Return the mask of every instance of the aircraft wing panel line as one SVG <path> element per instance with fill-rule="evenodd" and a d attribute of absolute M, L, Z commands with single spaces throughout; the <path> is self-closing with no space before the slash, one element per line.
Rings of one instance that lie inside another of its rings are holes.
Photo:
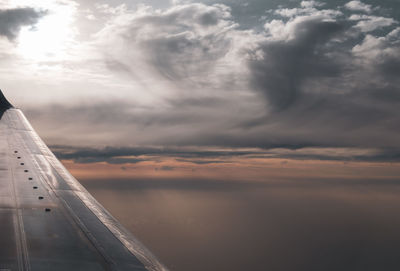
<path fill-rule="evenodd" d="M 11 175 L 10 181 L 11 187 L 11 192 L 14 206 L 13 222 L 16 240 L 16 244 L 18 260 L 18 266 L 23 267 L 23 270 L 30 271 L 29 256 L 25 235 L 24 227 L 22 221 L 22 215 L 21 211 L 19 207 L 20 205 L 15 184 L 14 168 L 10 164 L 10 158 L 7 154 L 7 165 Z M 8 149 L 8 153 L 12 153 L 10 147 Z M 7 142 L 10 140 L 7 138 Z"/>
<path fill-rule="evenodd" d="M 0 248 L 0 270 L 15 270 L 6 266 L 17 266 L 20 271 L 80 270 L 91 271 L 98 270 L 167 271 L 149 251 L 104 208 L 89 193 L 65 168 L 36 133 L 21 111 L 12 107 L 3 113 L 0 122 L 0 168 L 6 159 L 8 169 L 0 173 L 0 188 L 9 189 L 11 198 L 0 190 L 0 217 L 12 217 L 14 227 L 15 251 L 16 256 L 14 265 L 12 259 L 7 257 L 7 262 L 3 265 L 1 261 L 2 257 Z M 6 142 L 7 146 L 5 159 L 1 147 Z M 9 184 L 2 182 L 2 180 L 8 180 Z"/>
<path fill-rule="evenodd" d="M 55 171 L 55 173 L 61 175 L 63 180 L 70 186 L 71 190 L 76 191 L 76 194 L 81 201 L 85 204 L 108 229 L 129 251 L 143 262 L 148 262 L 148 265 L 157 265 L 157 262 L 153 259 L 148 259 L 148 255 L 152 254 L 135 238 L 129 232 L 122 228 L 115 218 L 94 199 L 87 191 L 65 168 L 48 148 L 40 138 L 36 136 L 36 138 L 32 138 L 41 150 L 45 150 L 45 154 L 42 154 L 50 165 Z M 28 122 L 22 113 L 17 115 L 22 118 L 22 121 Z M 30 128 L 31 134 L 36 134 L 32 128 Z M 24 127 L 31 127 L 29 124 L 28 125 L 24 125 Z M 54 191 L 58 188 L 53 187 Z M 25 144 L 22 140 L 21 144 Z M 34 156 L 38 157 L 41 155 L 36 155 Z M 39 166 L 37 170 L 41 170 Z M 51 184 L 47 179 L 46 181 Z M 160 266 L 156 268 L 162 267 Z"/>

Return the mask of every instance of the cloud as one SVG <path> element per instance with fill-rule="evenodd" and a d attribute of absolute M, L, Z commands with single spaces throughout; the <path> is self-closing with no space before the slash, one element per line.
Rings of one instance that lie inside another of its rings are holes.
<path fill-rule="evenodd" d="M 127 12 L 109 23 L 97 36 L 100 42 L 108 46 L 116 46 L 122 50 L 111 52 L 109 57 L 126 67 L 136 66 L 140 63 L 145 70 L 156 71 L 160 75 L 170 80 L 179 81 L 183 79 L 203 84 L 208 81 L 202 80 L 208 74 L 214 77 L 220 72 L 219 65 L 224 65 L 224 59 L 230 51 L 233 41 L 229 35 L 237 25 L 232 21 L 229 7 L 217 4 L 209 6 L 200 3 L 177 5 L 164 11 L 156 10 L 146 6 L 142 6 L 135 12 Z M 135 68 L 129 71 L 134 72 Z"/>
<path fill-rule="evenodd" d="M 352 1 L 348 2 L 345 6 L 346 8 L 352 11 L 361 11 L 369 13 L 372 12 L 372 6 L 367 4 L 365 4 L 358 0 L 354 1 Z"/>
<path fill-rule="evenodd" d="M 238 156 L 243 156 L 258 153 L 253 151 L 243 150 L 207 150 L 196 148 L 187 148 L 171 147 L 167 148 L 161 147 L 108 147 L 101 149 L 81 147 L 57 146 L 51 146 L 52 149 L 59 159 L 69 160 L 73 160 L 77 162 L 87 161 L 91 163 L 100 162 L 106 162 L 115 163 L 115 161 L 125 161 L 130 164 L 130 160 L 137 162 L 149 160 L 154 160 L 154 157 L 162 157 L 160 156 L 171 157 L 184 158 L 191 162 L 198 162 L 201 160 L 195 160 L 192 158 L 214 158 Z M 147 159 L 137 159 L 134 157 L 142 157 L 147 155 Z"/>
<path fill-rule="evenodd" d="M 87 46 L 86 55 L 77 55 L 75 61 L 60 64 L 57 68 L 70 67 L 54 90 L 55 82 L 50 73 L 44 73 L 41 82 L 35 81 L 35 92 L 25 92 L 20 101 L 26 101 L 25 111 L 47 143 L 99 147 L 160 146 L 168 148 L 182 146 L 234 148 L 258 148 L 267 149 L 280 147 L 290 149 L 310 147 L 398 148 L 400 97 L 398 71 L 400 66 L 399 31 L 396 19 L 372 9 L 371 14 L 359 14 L 340 7 L 331 10 L 331 4 L 324 5 L 309 1 L 291 5 L 291 9 L 279 7 L 270 12 L 251 29 L 238 25 L 234 10 L 224 5 L 182 4 L 159 10 L 147 6 L 114 8 L 105 15 L 96 14 L 99 22 L 107 15 L 108 20 Z M 71 158 L 89 162 L 94 161 L 96 156 L 111 163 L 141 162 L 152 157 L 137 157 L 105 156 L 95 152 L 91 156 Z M 185 157 L 188 162 L 201 163 L 212 162 L 214 157 L 198 159 Z M 38 93 L 53 99 L 38 105 L 28 101 L 37 101 Z M 49 90 L 41 90 L 43 81 Z M 181 159 L 183 154 L 174 154 Z"/>
<path fill-rule="evenodd" d="M 338 10 L 328 9 L 318 9 L 323 6 L 323 4 L 315 2 L 316 1 L 302 1 L 301 3 L 301 7 L 297 8 L 282 8 L 276 9 L 274 13 L 283 17 L 293 18 L 299 16 L 325 17 L 326 18 L 334 17 L 342 15 L 342 12 Z"/>
<path fill-rule="evenodd" d="M 201 159 L 196 160 L 190 159 L 177 159 L 178 162 L 190 163 L 199 165 L 216 164 L 223 164 L 230 163 L 230 161 L 212 160 L 199 160 Z"/>
<path fill-rule="evenodd" d="M 327 52 L 331 50 L 327 46 L 334 38 L 344 32 L 345 26 L 340 22 L 330 21 L 326 21 L 322 18 L 301 18 L 288 23 L 291 30 L 287 35 L 290 38 L 273 41 L 268 40 L 263 43 L 260 43 L 257 52 L 261 53 L 261 57 L 256 56 L 249 60 L 249 64 L 251 71 L 251 80 L 252 86 L 266 96 L 269 103 L 274 109 L 279 110 L 285 109 L 290 106 L 298 99 L 301 94 L 302 85 L 307 79 L 312 78 L 335 77 L 341 72 L 341 67 L 336 61 L 333 54 L 330 57 Z"/>
<path fill-rule="evenodd" d="M 27 8 L 2 9 L 0 9 L 0 36 L 4 36 L 10 40 L 14 40 L 17 36 L 20 30 L 24 26 L 34 26 L 38 22 L 41 17 L 45 16 L 46 12 L 44 11 L 39 11 L 32 8 L 27 7 Z"/>
<path fill-rule="evenodd" d="M 355 27 L 359 28 L 362 32 L 371 32 L 375 30 L 390 26 L 397 23 L 397 21 L 391 18 L 379 17 L 378 16 L 360 15 L 356 14 L 358 15 L 351 15 L 350 20 L 358 21 L 358 22 Z"/>
<path fill-rule="evenodd" d="M 324 5 L 325 4 L 317 1 L 311 0 L 313 1 L 302 1 L 301 3 L 301 7 L 306 8 L 320 7 Z"/>
<path fill-rule="evenodd" d="M 77 163 L 96 163 L 105 162 L 111 164 L 134 164 L 149 161 L 157 162 L 167 158 L 173 158 L 178 162 L 195 164 L 199 165 L 232 163 L 243 158 L 276 159 L 309 160 L 338 161 L 379 162 L 400 162 L 400 149 L 381 148 L 377 149 L 351 148 L 302 147 L 296 148 L 290 146 L 271 147 L 270 149 L 242 149 L 238 148 L 230 149 L 221 149 L 186 147 L 172 147 L 168 148 L 160 147 L 108 147 L 100 149 L 82 147 L 62 146 L 51 146 L 51 148 L 58 158 L 64 160 L 72 160 Z M 158 168 L 161 170 L 173 170 L 170 166 Z"/>
<path fill-rule="evenodd" d="M 365 16 L 353 15 L 348 20 L 340 10 L 323 9 L 323 4 L 315 1 L 303 1 L 297 9 L 278 8 L 274 13 L 283 16 L 282 20 L 273 19 L 265 24 L 265 33 L 261 34 L 239 29 L 233 19 L 230 8 L 223 5 L 187 4 L 178 4 L 166 10 L 157 10 L 144 6 L 135 11 L 126 11 L 111 21 L 105 29 L 98 34 L 100 41 L 109 40 L 112 47 L 121 46 L 122 50 L 117 50 L 118 54 L 112 54 L 107 62 L 116 64 L 108 65 L 110 69 L 130 74 L 135 77 L 162 78 L 174 83 L 176 94 L 185 93 L 193 97 L 200 93 L 211 93 L 227 97 L 227 89 L 242 89 L 246 88 L 250 91 L 255 91 L 264 96 L 269 110 L 284 110 L 290 107 L 307 92 L 313 92 L 310 88 L 306 90 L 306 85 L 331 81 L 335 79 L 339 82 L 344 71 L 356 74 L 356 68 L 350 72 L 352 62 L 348 58 L 352 52 L 347 43 L 354 42 L 351 26 L 358 28 L 362 32 L 369 32 L 395 23 L 394 19 L 375 16 Z M 211 89 L 204 92 L 205 87 Z"/>
<path fill-rule="evenodd" d="M 387 101 L 399 101 L 399 90 L 397 85 L 399 81 L 397 74 L 400 62 L 400 46 L 398 39 L 400 31 L 397 28 L 384 37 L 376 37 L 372 35 L 366 35 L 362 42 L 352 48 L 352 52 L 361 65 L 366 65 L 363 72 L 367 73 L 374 78 L 375 83 L 382 87 L 376 86 L 369 90 L 375 93 L 380 93 L 377 95 L 373 95 L 374 97 L 378 96 L 378 98 L 387 98 Z M 386 97 L 385 94 L 391 95 Z"/>

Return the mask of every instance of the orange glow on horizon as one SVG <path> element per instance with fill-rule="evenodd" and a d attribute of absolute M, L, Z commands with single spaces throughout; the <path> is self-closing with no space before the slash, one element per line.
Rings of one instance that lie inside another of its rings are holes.
<path fill-rule="evenodd" d="M 383 163 L 330 161 L 275 159 L 255 158 L 242 158 L 232 159 L 228 161 L 216 161 L 216 163 L 204 164 L 197 164 L 185 161 L 179 161 L 173 158 L 164 158 L 158 161 L 149 161 L 132 164 L 110 164 L 103 162 L 86 164 L 76 163 L 70 160 L 64 160 L 63 163 L 74 176 L 78 179 L 131 179 L 141 178 L 178 179 L 188 178 L 195 179 L 205 179 L 247 181 L 280 180 L 305 179 L 327 178 L 348 179 L 398 179 L 400 176 L 400 163 Z"/>

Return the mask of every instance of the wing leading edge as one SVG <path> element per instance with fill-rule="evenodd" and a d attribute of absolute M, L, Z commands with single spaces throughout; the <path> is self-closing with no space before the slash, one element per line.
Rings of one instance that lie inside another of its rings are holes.
<path fill-rule="evenodd" d="M 11 105 L 0 90 L 0 231 L 0 270 L 38 270 L 42 271 L 59 270 L 97 270 L 167 271 L 150 252 L 125 229 L 110 213 L 106 211 L 64 167 L 38 136 L 25 117 L 21 110 L 15 108 Z"/>

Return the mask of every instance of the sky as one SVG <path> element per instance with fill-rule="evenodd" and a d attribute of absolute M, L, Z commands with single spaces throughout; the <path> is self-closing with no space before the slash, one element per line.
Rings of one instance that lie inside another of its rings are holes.
<path fill-rule="evenodd" d="M 0 1 L 0 87 L 10 101 L 24 112 L 39 134 L 63 163 L 106 207 L 143 240 L 174 270 L 186 270 L 192 263 L 177 256 L 188 251 L 187 259 L 205 250 L 212 254 L 227 252 L 225 259 L 206 262 L 221 268 L 199 265 L 199 270 L 230 270 L 264 261 L 262 255 L 249 255 L 225 265 L 237 252 L 232 247 L 231 236 L 253 231 L 261 236 L 271 217 L 277 219 L 273 230 L 259 240 L 248 233 L 242 243 L 250 249 L 270 251 L 277 270 L 283 263 L 266 244 L 277 235 L 294 236 L 288 217 L 305 217 L 300 227 L 309 229 L 298 238 L 273 240 L 292 245 L 294 255 L 312 232 L 322 228 L 320 235 L 332 235 L 335 228 L 328 225 L 344 219 L 354 225 L 367 225 L 362 233 L 344 228 L 336 241 L 345 241 L 355 235 L 369 244 L 376 244 L 373 227 L 385 238 L 397 238 L 397 233 L 386 226 L 392 214 L 385 206 L 399 206 L 393 195 L 400 175 L 400 5 L 398 0 L 342 0 L 320 1 L 278 0 L 198 0 L 109 0 L 40 0 Z M 293 264 L 311 270 L 309 264 L 320 247 L 315 245 Z M 181 250 L 169 250 L 161 240 L 175 235 Z M 378 264 L 393 250 L 389 243 L 382 243 Z M 205 249 L 204 234 L 215 237 L 215 251 Z M 354 265 L 350 270 L 367 270 L 370 254 L 360 255 L 366 265 Z M 218 239 L 223 229 L 239 219 L 238 228 Z M 342 269 L 347 260 L 344 254 L 333 270 Z M 192 225 L 204 225 L 204 220 L 214 221 L 210 226 L 197 229 Z M 322 216 L 326 224 L 315 223 L 313 216 Z M 121 200 L 140 206 L 127 209 Z M 321 202 L 321 206 L 308 213 L 304 210 Z M 167 220 L 164 212 L 182 220 Z M 160 224 L 168 228 L 153 235 Z M 380 202 L 373 208 L 368 196 Z M 344 251 L 337 243 L 332 252 Z M 198 211 L 196 217 L 189 213 L 189 208 Z M 251 270 L 265 270 L 261 264 Z M 204 215 L 211 208 L 216 210 L 208 216 Z M 279 206 L 280 214 L 269 205 Z M 332 215 L 336 210 L 342 211 L 342 215 Z M 260 217 L 260 208 L 268 210 Z M 393 270 L 397 270 L 400 265 L 393 263 Z M 132 222 L 132 217 L 140 217 L 139 221 Z M 169 206 L 176 207 L 172 215 Z M 287 270 L 294 270 L 288 262 Z M 227 219 L 218 219 L 224 213 Z"/>
<path fill-rule="evenodd" d="M 137 147 L 230 149 L 234 151 L 248 148 L 267 151 L 278 148 L 286 151 L 299 150 L 293 155 L 312 157 L 307 151 L 310 147 L 324 156 L 336 156 L 329 148 L 349 148 L 348 157 L 338 159 L 398 160 L 399 86 L 400 49 L 399 3 L 395 1 L 331 1 L 327 3 L 311 1 L 222 1 L 218 2 L 164 1 L 34 1 L 1 1 L 0 27 L 1 87 L 12 102 L 22 108 L 48 145 L 64 145 L 82 148 L 113 148 L 109 153 Z M 360 149 L 366 152 L 359 157 L 355 153 Z"/>

